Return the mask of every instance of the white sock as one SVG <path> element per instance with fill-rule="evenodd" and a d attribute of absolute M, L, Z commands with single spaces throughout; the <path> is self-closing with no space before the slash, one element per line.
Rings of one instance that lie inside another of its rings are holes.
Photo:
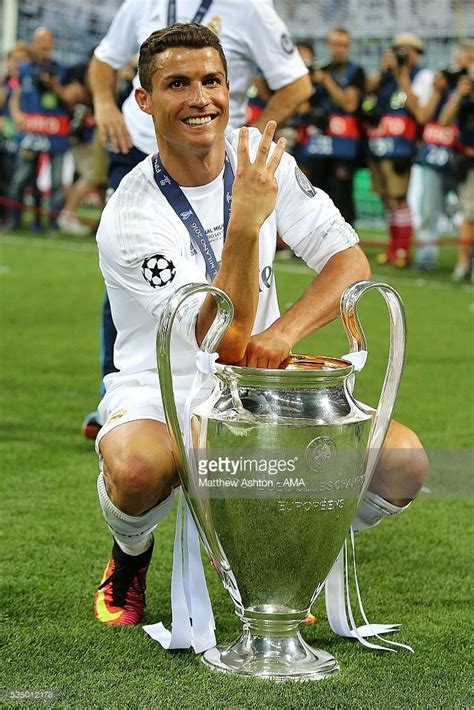
<path fill-rule="evenodd" d="M 409 507 L 410 503 L 403 507 L 396 506 L 378 495 L 368 490 L 364 495 L 360 503 L 354 521 L 353 519 L 352 527 L 355 532 L 374 527 L 382 521 L 383 517 L 398 514 Z"/>
<path fill-rule="evenodd" d="M 129 544 L 124 543 L 122 540 L 115 538 L 117 543 L 123 552 L 128 555 L 133 556 L 137 556 L 143 553 L 148 550 L 152 543 L 153 539 L 153 535 L 151 532 L 148 536 L 144 536 L 142 540 Z"/>
<path fill-rule="evenodd" d="M 174 491 L 163 501 L 141 515 L 135 516 L 127 515 L 117 508 L 108 496 L 102 472 L 100 472 L 97 483 L 98 496 L 102 511 L 107 524 L 120 548 L 127 554 L 135 556 L 140 554 L 150 547 L 152 539 L 152 533 L 160 521 L 164 519 L 172 509 L 174 496 Z"/>

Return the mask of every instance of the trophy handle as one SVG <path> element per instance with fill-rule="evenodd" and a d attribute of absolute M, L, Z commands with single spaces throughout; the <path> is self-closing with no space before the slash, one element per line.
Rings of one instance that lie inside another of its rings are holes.
<path fill-rule="evenodd" d="M 203 283 L 185 285 L 177 290 L 164 308 L 158 325 L 157 336 L 157 359 L 158 371 L 165 414 L 173 452 L 182 485 L 182 489 L 206 549 L 222 564 L 221 557 L 217 549 L 209 550 L 202 526 L 189 499 L 189 492 L 193 479 L 192 471 L 182 434 L 175 400 L 170 356 L 171 352 L 171 339 L 173 326 L 177 313 L 186 300 L 201 293 L 211 293 L 216 302 L 217 310 L 215 318 L 201 344 L 201 351 L 213 353 L 233 318 L 234 310 L 232 302 L 226 293 L 215 287 Z"/>
<path fill-rule="evenodd" d="M 390 337 L 388 361 L 383 384 L 375 416 L 373 422 L 368 447 L 368 455 L 366 469 L 366 483 L 361 495 L 365 492 L 379 459 L 384 441 L 388 430 L 405 362 L 406 330 L 406 324 L 404 307 L 400 295 L 390 286 L 386 284 L 372 281 L 356 281 L 344 290 L 342 295 L 340 305 L 344 328 L 348 339 L 351 352 L 357 352 L 361 350 L 367 350 L 367 343 L 365 335 L 359 320 L 357 308 L 360 297 L 371 289 L 376 289 L 381 293 L 386 303 L 390 320 Z"/>
<path fill-rule="evenodd" d="M 181 431 L 174 394 L 170 355 L 172 330 L 176 315 L 186 300 L 200 293 L 211 293 L 216 301 L 217 309 L 216 316 L 201 344 L 201 350 L 205 352 L 213 352 L 232 320 L 234 311 L 232 302 L 227 294 L 218 288 L 205 284 L 188 284 L 178 289 L 165 307 L 159 322 L 157 334 L 157 354 L 158 372 L 166 418 L 174 455 L 178 466 L 180 476 L 184 484 L 183 489 L 187 491 L 187 484 L 192 476 Z"/>

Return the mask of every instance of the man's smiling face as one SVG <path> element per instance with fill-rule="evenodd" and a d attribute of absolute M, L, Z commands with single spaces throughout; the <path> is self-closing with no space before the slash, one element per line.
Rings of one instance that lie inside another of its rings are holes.
<path fill-rule="evenodd" d="M 142 110 L 152 115 L 160 150 L 166 146 L 179 151 L 207 152 L 223 136 L 228 121 L 229 89 L 221 59 L 217 50 L 211 47 L 196 49 L 177 47 L 168 49 L 155 56 L 155 70 L 151 79 L 151 92 L 147 92 L 143 89 L 136 89 L 136 98 Z"/>

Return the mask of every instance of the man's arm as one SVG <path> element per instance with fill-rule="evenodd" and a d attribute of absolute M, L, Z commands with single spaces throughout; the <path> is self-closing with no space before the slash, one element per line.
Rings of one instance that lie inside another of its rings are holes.
<path fill-rule="evenodd" d="M 380 67 L 373 73 L 366 78 L 365 87 L 365 92 L 369 94 L 377 92 L 383 79 L 384 73 L 396 66 L 396 59 L 393 50 L 386 50 L 383 55 L 380 63 Z"/>
<path fill-rule="evenodd" d="M 267 163 L 267 161 L 276 127 L 276 122 L 270 122 L 266 126 L 257 151 L 255 162 L 250 163 L 248 147 L 248 129 L 242 128 L 239 136 L 237 169 L 233 187 L 232 210 L 226 239 L 223 250 L 220 268 L 214 280 L 213 285 L 225 291 L 232 300 L 234 307 L 234 319 L 217 347 L 221 361 L 229 363 L 236 362 L 243 357 L 253 326 L 258 305 L 259 231 L 263 223 L 274 209 L 278 191 L 275 173 L 284 151 L 286 141 L 281 137 Z M 209 295 L 205 300 L 198 314 L 196 326 L 196 339 L 200 345 L 215 317 L 215 300 Z"/>
<path fill-rule="evenodd" d="M 89 95 L 87 89 L 79 81 L 75 80 L 63 85 L 57 75 L 45 74 L 44 75 L 40 75 L 41 83 L 55 93 L 59 99 L 68 109 L 72 109 L 75 104 L 88 101 Z"/>
<path fill-rule="evenodd" d="M 101 144 L 105 147 L 109 147 L 115 152 L 127 153 L 133 145 L 131 138 L 122 115 L 116 103 L 115 93 L 116 85 L 116 71 L 108 64 L 93 56 L 88 71 L 89 84 L 93 97 L 95 119 L 99 133 Z"/>
<path fill-rule="evenodd" d="M 370 94 L 377 92 L 381 82 L 382 78 L 382 70 L 377 70 L 377 71 L 366 77 L 365 88 L 365 93 Z"/>
<path fill-rule="evenodd" d="M 89 83 L 93 96 L 95 118 L 101 142 L 104 147 L 110 148 L 115 152 L 127 153 L 133 145 L 127 128 L 121 113 L 116 104 L 116 71 L 125 65 L 131 56 L 138 51 L 139 45 L 138 29 L 140 24 L 140 20 L 148 5 L 141 0 L 126 0 L 120 7 L 115 15 L 107 33 L 96 49 L 89 67 Z"/>
<path fill-rule="evenodd" d="M 329 72 L 320 69 L 315 72 L 315 80 L 323 86 L 324 86 L 330 95 L 331 99 L 343 109 L 349 112 L 355 112 L 358 108 L 360 103 L 361 93 L 360 89 L 356 85 L 351 85 L 344 89 L 342 88 L 334 81 Z"/>
<path fill-rule="evenodd" d="M 298 106 L 310 98 L 312 91 L 311 81 L 309 75 L 305 75 L 277 90 L 272 95 L 258 119 L 252 125 L 262 131 L 269 120 L 275 120 L 279 126 L 297 111 Z"/>
<path fill-rule="evenodd" d="M 443 126 L 449 126 L 454 122 L 458 114 L 465 96 L 470 94 L 472 87 L 472 80 L 467 76 L 461 76 L 458 82 L 458 85 L 456 91 L 454 91 L 440 115 L 440 124 Z"/>
<path fill-rule="evenodd" d="M 17 128 L 21 130 L 23 126 L 24 114 L 21 110 L 20 102 L 21 92 L 20 86 L 18 87 L 12 92 L 9 103 L 10 113 L 13 120 Z"/>
<path fill-rule="evenodd" d="M 0 109 L 3 109 L 7 102 L 8 97 L 9 93 L 6 83 L 2 83 L 1 85 L 0 83 Z"/>
<path fill-rule="evenodd" d="M 410 79 L 409 67 L 405 65 L 401 67 L 395 66 L 392 70 L 400 89 L 406 93 L 406 108 L 416 117 L 419 110 L 419 99 L 417 95 L 414 91 Z"/>
<path fill-rule="evenodd" d="M 351 247 L 332 256 L 298 301 L 266 330 L 250 339 L 244 357 L 239 364 L 250 367 L 259 367 L 278 368 L 288 355 L 296 343 L 334 319 L 339 315 L 340 298 L 345 288 L 356 280 L 369 279 L 371 275 L 368 260 L 358 245 Z"/>
<path fill-rule="evenodd" d="M 423 106 L 418 107 L 416 118 L 420 124 L 424 124 L 432 120 L 435 114 L 444 92 L 448 89 L 448 83 L 446 77 L 442 72 L 438 72 L 434 79 L 432 93 L 427 103 Z"/>
<path fill-rule="evenodd" d="M 249 0 L 242 4 L 242 13 L 241 40 L 249 59 L 259 68 L 270 90 L 274 92 L 266 107 L 253 125 L 262 131 L 268 120 L 275 120 L 279 126 L 289 117 L 295 113 L 299 105 L 311 97 L 312 89 L 310 77 L 302 59 L 294 46 L 287 27 L 276 11 L 272 3 L 259 0 Z"/>

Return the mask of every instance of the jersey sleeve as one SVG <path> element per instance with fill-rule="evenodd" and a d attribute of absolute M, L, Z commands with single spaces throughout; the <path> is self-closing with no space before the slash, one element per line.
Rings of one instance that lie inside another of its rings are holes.
<path fill-rule="evenodd" d="M 162 218 L 157 220 L 156 210 L 139 203 L 115 210 L 114 198 L 112 198 L 103 214 L 97 236 L 100 258 L 100 267 L 108 290 L 119 289 L 126 292 L 128 297 L 138 302 L 149 315 L 159 321 L 164 307 L 179 288 L 190 283 L 206 283 L 205 279 L 200 275 L 195 263 L 185 252 L 184 243 L 178 236 L 174 225 Z M 188 300 L 176 318 L 176 330 L 179 336 L 194 347 L 198 347 L 195 334 L 196 318 L 206 294 L 201 294 Z"/>
<path fill-rule="evenodd" d="M 252 0 L 247 13 L 247 29 L 246 34 L 247 48 L 255 63 L 261 71 L 270 89 L 277 90 L 285 86 L 308 73 L 305 65 L 293 43 L 291 36 L 284 22 L 278 15 L 272 4 L 269 0 Z"/>
<path fill-rule="evenodd" d="M 136 12 L 140 10 L 140 3 L 135 0 L 125 0 L 116 14 L 111 24 L 107 33 L 95 50 L 94 54 L 96 58 L 105 63 L 109 64 L 112 68 L 117 70 L 124 66 L 132 55 L 138 51 L 139 47 L 139 41 L 136 35 L 135 29 L 137 25 L 135 17 Z"/>
<path fill-rule="evenodd" d="M 291 249 L 313 269 L 320 272 L 332 256 L 357 244 L 359 240 L 356 232 L 344 219 L 328 195 L 323 191 L 314 187 L 298 166 L 292 156 L 285 154 L 276 173 L 279 186 L 276 208 L 278 233 Z"/>

